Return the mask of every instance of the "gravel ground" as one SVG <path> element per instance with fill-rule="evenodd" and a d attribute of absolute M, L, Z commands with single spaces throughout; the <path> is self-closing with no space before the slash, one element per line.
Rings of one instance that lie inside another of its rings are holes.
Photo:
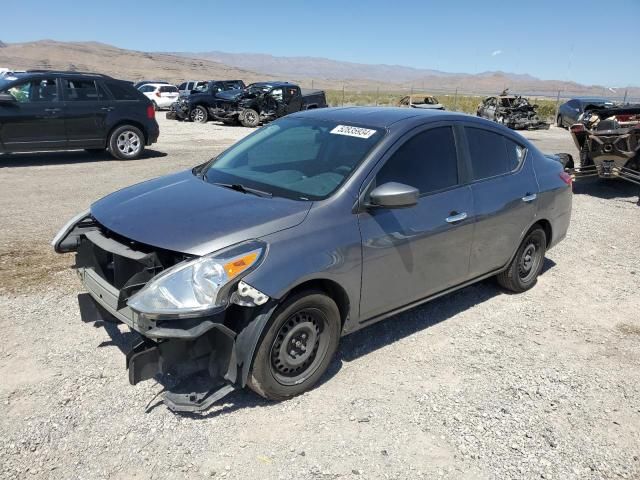
<path fill-rule="evenodd" d="M 567 479 L 640 478 L 640 299 L 637 292 L 640 276 L 640 210 L 635 187 L 617 182 L 583 181 L 575 186 L 573 221 L 567 239 L 548 253 L 545 271 L 535 289 L 520 295 L 505 294 L 491 281 L 486 281 L 343 338 L 337 357 L 320 387 L 289 401 L 271 404 L 248 391 L 236 392 L 202 416 L 174 415 L 154 398 L 161 386 L 150 380 L 135 387 L 128 385 L 123 353 L 135 339 L 123 326 L 81 323 L 75 296 L 83 290 L 70 267 L 72 257 L 53 255 L 48 243 L 65 220 L 104 194 L 135 182 L 201 163 L 247 133 L 248 129 L 172 122 L 160 119 L 162 136 L 141 161 L 121 162 L 80 152 L 0 157 L 0 327 L 4 339 L 0 344 L 0 478 L 94 479 L 221 478 L 328 479 L 332 478 Z M 527 133 L 544 151 L 576 153 L 567 131 L 554 128 L 548 131 Z"/>

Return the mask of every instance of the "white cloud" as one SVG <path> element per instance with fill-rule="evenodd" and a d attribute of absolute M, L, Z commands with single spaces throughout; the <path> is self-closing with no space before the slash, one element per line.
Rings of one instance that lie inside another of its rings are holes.
<path fill-rule="evenodd" d="M 491 53 L 491 56 L 495 56 L 499 55 L 503 53 L 502 50 L 496 50 Z"/>

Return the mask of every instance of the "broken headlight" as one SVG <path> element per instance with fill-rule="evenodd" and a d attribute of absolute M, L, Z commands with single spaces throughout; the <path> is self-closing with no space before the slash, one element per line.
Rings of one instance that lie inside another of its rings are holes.
<path fill-rule="evenodd" d="M 244 276 L 259 265 L 266 251 L 266 244 L 258 241 L 251 241 L 230 248 L 181 263 L 164 271 L 150 281 L 139 291 L 130 298 L 127 303 L 130 308 L 148 317 L 155 318 L 166 316 L 179 318 L 201 316 L 221 310 L 228 304 L 232 287 Z"/>

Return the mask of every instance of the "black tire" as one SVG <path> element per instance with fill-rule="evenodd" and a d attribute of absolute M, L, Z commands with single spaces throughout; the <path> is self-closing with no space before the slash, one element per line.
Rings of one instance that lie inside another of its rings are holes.
<path fill-rule="evenodd" d="M 497 275 L 497 281 L 503 287 L 511 291 L 518 293 L 528 290 L 534 286 L 543 267 L 547 239 L 544 230 L 539 226 L 535 226 L 528 233 L 523 240 L 516 254 L 509 265 L 506 270 Z"/>
<path fill-rule="evenodd" d="M 240 119 L 243 126 L 248 127 L 257 127 L 260 122 L 260 118 L 258 112 L 252 109 L 247 109 L 242 112 Z"/>
<path fill-rule="evenodd" d="M 322 292 L 314 290 L 309 290 L 298 293 L 286 300 L 274 313 L 267 330 L 259 344 L 248 380 L 248 386 L 259 395 L 270 400 L 283 400 L 302 393 L 312 388 L 324 373 L 333 358 L 339 342 L 341 325 L 340 314 L 336 303 Z M 313 343 L 313 350 L 305 348 L 308 343 Z"/>
<path fill-rule="evenodd" d="M 131 160 L 139 158 L 143 152 L 145 147 L 145 138 L 143 134 L 137 127 L 130 125 L 123 125 L 113 130 L 109 137 L 108 148 L 111 155 L 118 159 L 125 160 Z"/>
<path fill-rule="evenodd" d="M 567 169 L 573 169 L 575 165 L 574 166 L 574 161 L 572 156 L 570 154 L 566 153 L 558 153 L 557 155 L 560 162 L 566 170 Z"/>
<path fill-rule="evenodd" d="M 557 127 L 562 128 L 564 128 L 562 116 L 560 115 L 558 115 L 557 120 L 557 124 L 556 122 Z"/>
<path fill-rule="evenodd" d="M 208 121 L 209 117 L 207 109 L 203 106 L 199 105 L 192 109 L 189 115 L 190 119 L 194 122 L 199 123 L 205 123 Z"/>

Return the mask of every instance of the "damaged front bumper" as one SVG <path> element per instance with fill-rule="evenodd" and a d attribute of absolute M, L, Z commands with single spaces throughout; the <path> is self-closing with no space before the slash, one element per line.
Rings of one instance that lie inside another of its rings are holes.
<path fill-rule="evenodd" d="M 276 302 L 241 280 L 235 285 L 231 303 L 200 317 L 192 318 L 148 317 L 131 309 L 127 304 L 128 298 L 161 271 L 180 260 L 180 255 L 170 252 L 150 251 L 105 235 L 86 211 L 76 219 L 76 226 L 66 226 L 56 238 L 54 248 L 58 251 L 76 251 L 76 271 L 87 292 L 79 296 L 80 313 L 84 322 L 122 322 L 139 335 L 141 340 L 125 355 L 129 381 L 132 385 L 154 377 L 164 384 L 179 380 L 178 384 L 164 390 L 164 402 L 171 410 L 196 412 L 204 410 L 233 390 L 245 387 L 254 352 L 262 331 L 275 307 Z"/>
<path fill-rule="evenodd" d="M 169 107 L 169 111 L 165 114 L 167 119 L 178 120 L 185 120 L 189 118 L 190 111 L 190 107 L 189 102 L 182 100 L 178 100 Z"/>

